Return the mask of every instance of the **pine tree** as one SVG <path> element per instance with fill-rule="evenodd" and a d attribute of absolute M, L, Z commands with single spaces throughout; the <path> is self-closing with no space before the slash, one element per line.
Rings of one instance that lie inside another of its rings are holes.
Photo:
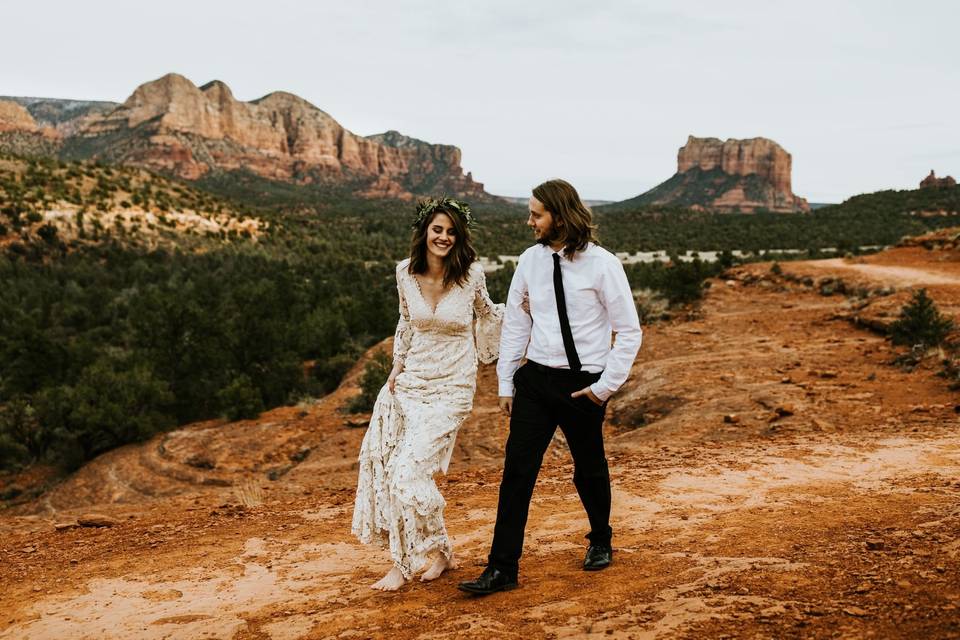
<path fill-rule="evenodd" d="M 940 345 L 946 338 L 954 327 L 954 321 L 940 313 L 932 299 L 928 296 L 924 288 L 914 293 L 911 302 L 904 306 L 901 310 L 899 318 L 890 326 L 890 338 L 894 344 L 912 346 L 918 345 L 927 349 Z"/>

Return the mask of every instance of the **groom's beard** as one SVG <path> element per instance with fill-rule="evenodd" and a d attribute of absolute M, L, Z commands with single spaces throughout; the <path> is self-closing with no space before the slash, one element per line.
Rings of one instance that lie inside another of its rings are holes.
<path fill-rule="evenodd" d="M 536 243 L 542 245 L 549 246 L 559 240 L 559 236 L 553 228 L 549 234 L 542 235 L 536 238 Z"/>

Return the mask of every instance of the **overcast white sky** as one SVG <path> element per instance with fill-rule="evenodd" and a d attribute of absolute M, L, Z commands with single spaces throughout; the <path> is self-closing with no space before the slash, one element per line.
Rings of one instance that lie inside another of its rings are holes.
<path fill-rule="evenodd" d="M 814 202 L 835 202 L 855 194 L 887 188 L 913 188 L 931 168 L 960 177 L 960 3 L 945 0 L 916 3 L 869 0 L 622 2 L 559 0 L 410 1 L 402 0 L 324 2 L 168 0 L 164 1 L 1 2 L 0 94 L 122 101 L 140 84 L 174 70 L 199 85 L 215 78 L 226 82 L 240 100 L 251 100 L 275 90 L 288 90 L 319 106 L 355 133 L 366 135 L 394 129 L 429 142 L 455 144 L 463 151 L 463 165 L 494 194 L 523 195 L 543 179 L 558 176 L 572 181 L 586 198 L 621 199 L 637 195 L 674 174 L 677 150 L 690 134 L 723 138 L 770 137 L 792 154 L 794 192 Z"/>

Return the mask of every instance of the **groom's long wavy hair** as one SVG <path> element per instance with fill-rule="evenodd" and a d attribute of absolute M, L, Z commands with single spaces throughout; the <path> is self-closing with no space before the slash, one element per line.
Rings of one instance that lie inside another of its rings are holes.
<path fill-rule="evenodd" d="M 553 217 L 553 226 L 551 237 L 539 240 L 543 244 L 561 243 L 564 247 L 564 254 L 571 259 L 577 251 L 583 251 L 589 242 L 598 243 L 596 232 L 597 228 L 593 223 L 591 211 L 583 204 L 577 191 L 571 184 L 561 179 L 553 179 L 540 184 L 532 190 L 532 194 Z"/>
<path fill-rule="evenodd" d="M 446 214 L 453 223 L 456 240 L 451 250 L 444 259 L 444 288 L 452 284 L 463 285 L 467 279 L 470 266 L 477 258 L 477 253 L 472 243 L 470 231 L 462 215 L 450 207 L 441 204 L 429 215 L 425 216 L 421 223 L 414 228 L 411 241 L 410 260 L 408 269 L 411 274 L 422 274 L 426 272 L 428 267 L 426 242 L 429 228 L 436 216 L 441 213 Z"/>

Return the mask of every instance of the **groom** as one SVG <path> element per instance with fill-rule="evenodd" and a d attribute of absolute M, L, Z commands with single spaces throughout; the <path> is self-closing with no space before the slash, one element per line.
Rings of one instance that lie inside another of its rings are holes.
<path fill-rule="evenodd" d="M 544 454 L 558 425 L 563 432 L 575 463 L 574 482 L 590 523 L 589 544 L 583 566 L 585 570 L 601 570 L 612 562 L 610 515 L 611 499 L 610 482 L 601 433 L 607 399 L 625 382 L 641 344 L 642 333 L 633 297 L 623 267 L 615 256 L 596 245 L 591 215 L 572 185 L 562 180 L 551 180 L 536 187 L 529 202 L 528 226 L 533 230 L 537 244 L 522 253 L 510 287 L 501 338 L 498 368 L 500 407 L 511 418 L 493 542 L 486 569 L 476 580 L 460 583 L 460 590 L 482 595 L 515 588 L 530 500 Z M 518 366 L 525 354 L 527 363 Z"/>

